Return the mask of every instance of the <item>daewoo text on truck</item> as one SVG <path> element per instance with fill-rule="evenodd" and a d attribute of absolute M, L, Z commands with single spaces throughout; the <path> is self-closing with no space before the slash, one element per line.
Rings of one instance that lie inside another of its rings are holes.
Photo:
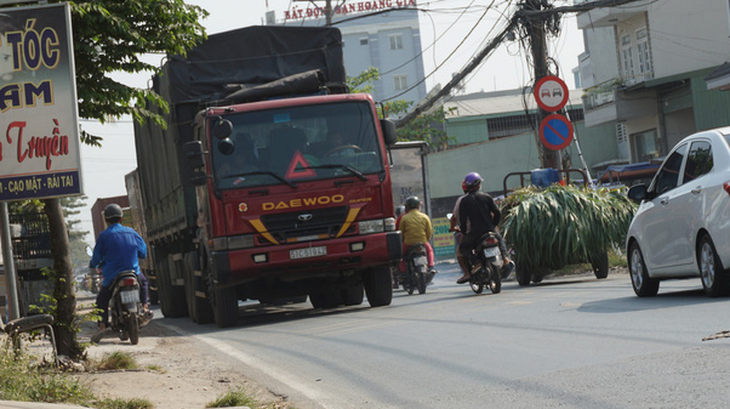
<path fill-rule="evenodd" d="M 183 57 L 171 56 L 163 67 L 163 75 L 153 77 L 153 88 L 170 103 L 166 130 L 150 122 L 135 127 L 139 182 L 149 243 L 153 253 L 162 313 L 167 317 L 189 316 L 198 323 L 216 322 L 221 328 L 237 324 L 240 300 L 274 303 L 308 298 L 316 309 L 361 304 L 366 294 L 370 306 L 389 305 L 393 296 L 389 267 L 401 258 L 401 236 L 396 232 L 387 150 L 396 141 L 394 122 L 378 119 L 375 103 L 369 95 L 347 93 L 340 31 L 335 28 L 255 26 L 213 35 Z"/>

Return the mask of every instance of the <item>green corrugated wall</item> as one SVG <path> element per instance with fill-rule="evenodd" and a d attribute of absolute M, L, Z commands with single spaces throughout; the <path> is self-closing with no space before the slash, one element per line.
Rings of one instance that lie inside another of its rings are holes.
<path fill-rule="evenodd" d="M 707 70 L 699 73 L 691 78 L 691 82 L 695 119 L 697 130 L 703 130 L 730 125 L 730 91 L 708 90 L 704 77 L 709 74 L 713 70 Z"/>
<path fill-rule="evenodd" d="M 509 173 L 530 171 L 541 166 L 534 132 L 509 137 L 486 142 L 481 142 L 430 154 L 428 158 L 428 174 L 432 198 L 450 197 L 461 194 L 461 182 L 465 174 L 474 171 L 479 172 L 485 179 L 483 190 L 492 192 L 502 190 L 504 177 Z M 574 125 L 585 159 L 589 166 L 599 163 L 617 159 L 618 153 L 614 125 L 589 128 L 585 128 L 582 121 Z M 468 140 L 469 136 L 461 133 L 463 129 L 471 134 L 480 133 L 486 136 L 486 121 L 477 118 L 472 125 L 462 119 L 457 127 L 447 126 L 449 136 L 458 141 Z M 573 167 L 580 168 L 581 162 L 574 144 L 567 149 L 571 156 Z M 520 177 L 512 176 L 508 181 L 518 183 Z M 479 131 L 479 125 L 484 128 Z M 594 179 L 599 175 L 593 174 Z"/>

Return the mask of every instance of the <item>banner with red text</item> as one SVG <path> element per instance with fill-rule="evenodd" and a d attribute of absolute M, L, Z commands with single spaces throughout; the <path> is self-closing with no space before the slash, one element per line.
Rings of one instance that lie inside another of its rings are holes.
<path fill-rule="evenodd" d="M 66 3 L 43 6 L 1 9 L 0 18 L 0 133 L 0 201 L 57 197 L 81 194 L 80 145 L 70 8 Z"/>

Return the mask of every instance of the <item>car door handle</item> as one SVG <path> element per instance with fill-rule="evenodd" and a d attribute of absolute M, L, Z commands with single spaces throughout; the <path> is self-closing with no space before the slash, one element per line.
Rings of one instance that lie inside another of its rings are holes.
<path fill-rule="evenodd" d="M 700 186 L 698 186 L 690 191 L 693 195 L 697 195 L 702 192 L 702 187 Z"/>
<path fill-rule="evenodd" d="M 664 198 L 660 200 L 660 204 L 665 205 L 667 205 L 669 202 L 668 198 Z"/>

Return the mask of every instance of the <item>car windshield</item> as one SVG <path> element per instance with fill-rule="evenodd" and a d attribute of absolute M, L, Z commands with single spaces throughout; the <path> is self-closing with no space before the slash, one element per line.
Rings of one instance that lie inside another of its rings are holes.
<path fill-rule="evenodd" d="M 364 180 L 366 175 L 383 171 L 383 161 L 370 105 L 365 102 L 345 102 L 339 103 L 289 107 L 253 112 L 246 112 L 224 116 L 234 125 L 230 137 L 220 140 L 213 137 L 211 141 L 212 161 L 217 189 L 225 189 L 280 184 L 286 184 L 294 188 L 297 182 L 347 176 L 353 176 Z"/>

